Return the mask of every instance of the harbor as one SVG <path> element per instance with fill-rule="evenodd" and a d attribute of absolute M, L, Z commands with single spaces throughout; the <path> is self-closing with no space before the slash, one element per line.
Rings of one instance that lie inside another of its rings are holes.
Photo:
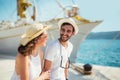
<path fill-rule="evenodd" d="M 92 73 L 89 75 L 81 74 L 83 73 L 79 72 L 80 71 L 75 68 L 82 68 L 83 64 L 78 63 L 74 63 L 74 67 L 73 65 L 70 69 L 69 67 L 69 80 L 120 80 L 120 75 L 119 77 L 120 72 L 120 68 L 118 67 L 101 66 L 96 65 L 92 65 L 93 69 L 92 68 Z M 10 78 L 14 70 L 15 61 L 15 57 L 11 56 L 0 55 L 0 70 L 1 68 L 0 73 L 0 80 L 10 80 Z"/>
<path fill-rule="evenodd" d="M 56 39 L 59 37 L 59 31 L 58 22 L 60 19 L 69 18 L 73 19 L 76 23 L 79 29 L 78 34 L 71 39 L 70 40 L 74 47 L 70 57 L 70 64 L 68 80 L 120 80 L 120 75 L 119 77 L 120 71 L 120 46 L 118 45 L 120 42 L 120 25 L 116 24 L 116 22 L 120 21 L 118 17 L 120 15 L 118 14 L 119 8 L 119 2 L 112 0 L 108 2 L 104 1 L 91 1 L 77 0 L 79 1 L 73 0 L 53 0 L 49 1 L 49 5 L 47 1 L 47 0 L 13 0 L 14 1 L 6 0 L 0 0 L 0 6 L 1 4 L 0 11 L 1 9 L 0 26 L 0 80 L 10 80 L 11 77 L 15 68 L 15 57 L 17 53 L 17 49 L 19 45 L 21 36 L 25 30 L 31 26 L 31 24 L 36 23 L 41 23 L 45 25 L 51 26 L 51 27 L 48 31 L 48 40 L 47 44 Z M 85 74 L 84 66 L 86 63 L 90 63 L 92 67 L 90 74 Z M 101 32 L 108 32 L 110 33 L 105 33 L 110 35 L 110 37 L 104 33 Z M 91 33 L 94 37 L 90 38 L 89 34 L 90 36 Z M 115 30 L 116 32 L 117 30 L 117 34 L 113 35 Z M 110 3 L 107 6 L 106 8 L 106 3 Z M 99 36 L 95 36 L 98 32 Z M 90 4 L 95 3 L 92 5 Z M 89 40 L 86 39 L 89 38 Z M 115 6 L 110 6 L 113 5 Z M 114 12 L 115 14 L 112 13 Z"/>

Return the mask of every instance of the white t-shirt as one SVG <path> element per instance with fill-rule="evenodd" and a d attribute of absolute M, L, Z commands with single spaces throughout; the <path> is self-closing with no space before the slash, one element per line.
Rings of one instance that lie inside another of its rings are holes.
<path fill-rule="evenodd" d="M 59 41 L 60 40 L 55 40 L 55 41 L 48 45 L 46 49 L 45 55 L 45 59 L 50 60 L 48 61 L 52 61 L 52 66 L 50 80 L 65 80 L 64 68 L 62 68 L 61 69 L 60 64 L 63 66 L 61 67 L 65 67 L 66 62 L 68 61 L 68 57 L 70 57 L 71 52 L 73 48 L 73 46 L 68 40 L 68 47 L 66 48 L 61 45 Z M 62 65 L 61 62 L 61 60 L 62 61 Z"/>

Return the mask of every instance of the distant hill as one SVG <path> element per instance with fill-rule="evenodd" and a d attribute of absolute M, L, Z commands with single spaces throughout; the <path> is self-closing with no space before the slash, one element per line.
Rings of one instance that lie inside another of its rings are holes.
<path fill-rule="evenodd" d="M 116 39 L 120 39 L 120 31 L 111 31 L 109 32 L 93 32 L 88 35 L 86 39 L 112 39 L 116 37 Z"/>

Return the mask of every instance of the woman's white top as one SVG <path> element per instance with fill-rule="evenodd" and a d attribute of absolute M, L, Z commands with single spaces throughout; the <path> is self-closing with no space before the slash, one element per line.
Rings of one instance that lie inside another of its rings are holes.
<path fill-rule="evenodd" d="M 32 80 L 33 80 L 38 77 L 41 72 L 41 64 L 40 55 L 38 53 L 38 55 L 34 57 L 34 56 L 31 55 L 30 58 L 31 56 L 30 61 L 29 75 L 29 79 Z M 14 72 L 11 78 L 11 80 L 20 80 L 20 75 L 17 75 L 16 71 L 14 69 Z M 21 63 L 21 65 L 22 65 L 22 64 Z"/>

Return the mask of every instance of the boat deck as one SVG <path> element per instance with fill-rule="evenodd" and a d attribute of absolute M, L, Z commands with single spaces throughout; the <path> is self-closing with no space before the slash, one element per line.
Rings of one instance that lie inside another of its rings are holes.
<path fill-rule="evenodd" d="M 69 80 L 120 80 L 120 75 L 119 77 L 120 72 L 120 68 L 116 67 L 109 67 L 103 66 L 91 65 L 93 66 L 92 73 L 89 75 L 85 75 L 80 72 L 78 71 L 80 70 L 76 70 L 76 67 L 82 68 L 82 65 L 84 64 L 81 64 L 75 63 L 73 67 L 72 65 L 72 68 L 69 69 Z M 0 55 L 0 80 L 10 80 L 10 78 L 14 70 L 15 57 Z"/>

